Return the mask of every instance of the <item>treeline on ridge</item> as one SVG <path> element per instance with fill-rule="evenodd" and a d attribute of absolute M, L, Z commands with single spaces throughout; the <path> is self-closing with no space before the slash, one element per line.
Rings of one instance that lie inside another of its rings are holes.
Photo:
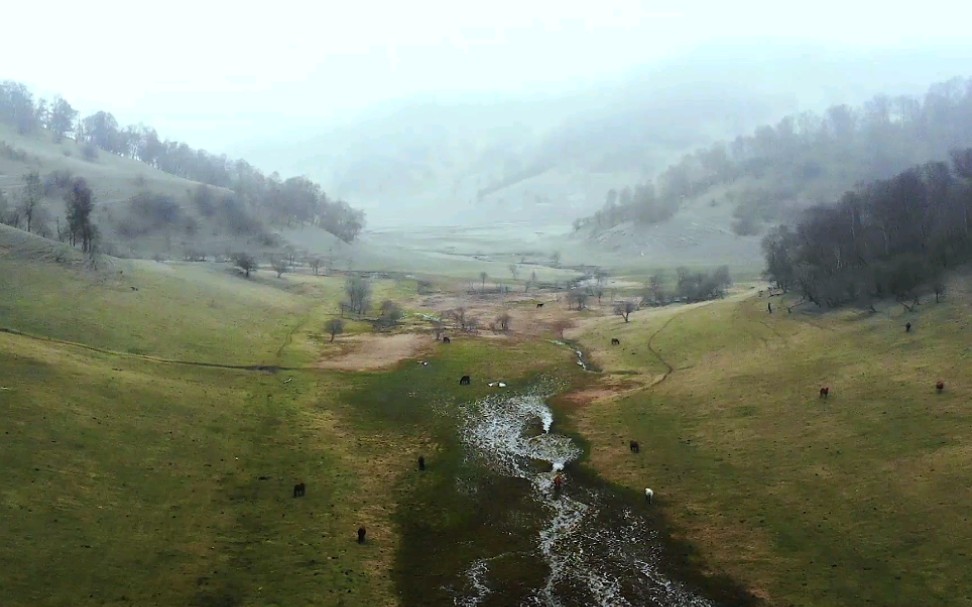
<path fill-rule="evenodd" d="M 194 149 L 184 143 L 160 139 L 155 129 L 142 125 L 121 128 L 112 113 L 100 111 L 84 118 L 64 99 L 58 96 L 51 103 L 41 98 L 35 102 L 32 93 L 21 83 L 7 81 L 0 84 L 0 121 L 11 125 L 23 136 L 47 130 L 56 143 L 69 136 L 83 145 L 85 159 L 94 160 L 101 151 L 140 161 L 164 172 L 208 185 L 232 190 L 234 200 L 220 202 L 224 207 L 248 209 L 272 225 L 317 225 L 347 242 L 352 242 L 364 227 L 364 213 L 351 207 L 344 201 L 330 199 L 317 184 L 304 177 L 295 177 L 284 180 L 275 172 L 267 176 L 244 160 L 235 160 Z"/>
<path fill-rule="evenodd" d="M 972 79 L 955 79 L 932 86 L 923 97 L 878 95 L 857 109 L 844 104 L 832 107 L 822 114 L 809 112 L 787 116 L 776 125 L 761 126 L 751 135 L 738 137 L 731 142 L 719 142 L 689 154 L 662 172 L 655 181 L 608 192 L 604 206 L 595 215 L 575 221 L 575 229 L 603 230 L 628 221 L 649 224 L 667 220 L 675 214 L 686 199 L 711 196 L 710 203 L 714 205 L 726 202 L 733 205 L 733 230 L 740 235 L 757 235 L 765 225 L 794 219 L 802 209 L 834 199 L 858 183 L 887 178 L 904 169 L 931 160 L 946 160 L 949 150 L 972 145 Z"/>
<path fill-rule="evenodd" d="M 944 162 L 931 162 L 907 170 L 889 179 L 876 181 L 848 192 L 833 206 L 818 206 L 805 210 L 794 228 L 783 225 L 773 229 L 762 241 L 767 264 L 766 277 L 783 290 L 796 290 L 808 301 L 821 307 L 832 308 L 853 304 L 872 309 L 875 301 L 892 297 L 909 308 L 924 294 L 934 293 L 937 300 L 945 291 L 945 273 L 972 258 L 972 148 L 951 152 L 951 165 Z"/>

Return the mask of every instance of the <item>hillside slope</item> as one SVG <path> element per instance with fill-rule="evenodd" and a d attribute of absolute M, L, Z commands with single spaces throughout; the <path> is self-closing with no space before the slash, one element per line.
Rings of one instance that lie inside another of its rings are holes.
<path fill-rule="evenodd" d="M 966 370 L 972 362 L 969 344 L 971 282 L 958 277 L 946 302 L 925 304 L 907 315 L 900 306 L 879 306 L 878 313 L 811 314 L 784 311 L 795 300 L 772 297 L 775 313 L 767 314 L 767 298 L 751 294 L 719 302 L 634 313 L 627 324 L 617 317 L 586 325 L 577 335 L 606 374 L 602 388 L 569 402 L 579 432 L 590 438 L 592 468 L 637 492 L 649 485 L 686 537 L 698 542 L 700 560 L 730 573 L 771 605 L 906 604 L 969 605 L 972 574 L 967 566 L 972 527 L 966 508 L 972 497 L 972 472 L 967 464 L 972 442 L 971 384 Z M 636 457 L 626 451 L 629 438 L 641 441 L 642 453 Z M 830 386 L 829 399 L 818 398 L 820 386 Z M 610 337 L 620 337 L 622 348 L 608 346 Z M 936 394 L 935 382 L 945 381 L 945 391 Z M 906 320 L 915 327 L 906 334 Z"/>

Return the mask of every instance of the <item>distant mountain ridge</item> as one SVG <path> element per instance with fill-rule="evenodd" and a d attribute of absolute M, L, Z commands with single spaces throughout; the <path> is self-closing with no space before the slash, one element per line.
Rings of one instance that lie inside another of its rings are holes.
<path fill-rule="evenodd" d="M 367 210 L 372 224 L 486 222 L 501 217 L 563 223 L 591 213 L 604 203 L 606 191 L 651 177 L 685 153 L 719 139 L 730 138 L 800 110 L 820 110 L 833 103 L 858 103 L 882 90 L 894 94 L 918 93 L 932 82 L 953 76 L 972 61 L 972 48 L 881 51 L 864 51 L 756 41 L 743 45 L 707 47 L 623 77 L 532 97 L 496 96 L 492 98 L 456 95 L 438 100 L 431 97 L 391 103 L 369 110 L 337 127 L 312 129 L 304 140 L 248 144 L 237 151 L 260 165 L 271 162 L 285 174 L 303 174 L 321 182 L 325 189 Z"/>

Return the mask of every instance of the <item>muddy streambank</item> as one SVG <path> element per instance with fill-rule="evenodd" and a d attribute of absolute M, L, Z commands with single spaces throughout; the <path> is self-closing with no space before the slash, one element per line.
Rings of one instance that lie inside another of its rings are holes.
<path fill-rule="evenodd" d="M 395 572 L 404 605 L 524 606 L 558 606 L 589 605 L 702 607 L 756 604 L 754 598 L 727 579 L 704 576 L 694 565 L 691 547 L 670 537 L 661 507 L 646 502 L 644 495 L 613 487 L 579 464 L 587 451 L 579 438 L 560 431 L 557 408 L 549 405 L 543 392 L 497 393 L 454 410 L 458 432 L 431 470 L 417 477 L 410 499 L 401 505 L 399 516 L 403 539 Z"/>

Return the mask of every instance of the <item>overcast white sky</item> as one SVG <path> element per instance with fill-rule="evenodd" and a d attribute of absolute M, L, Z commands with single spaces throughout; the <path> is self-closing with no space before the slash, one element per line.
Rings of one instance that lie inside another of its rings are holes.
<path fill-rule="evenodd" d="M 244 0 L 169 0 L 149 3 L 136 0 L 15 0 L 2 10 L 7 26 L 0 37 L 0 79 L 17 79 L 46 96 L 59 92 L 82 111 L 111 110 L 123 124 L 142 121 L 157 127 L 161 134 L 215 151 L 242 138 L 256 118 L 264 123 L 257 133 L 269 133 L 275 117 L 289 124 L 302 119 L 324 121 L 336 112 L 430 91 L 500 91 L 533 90 L 574 80 L 614 74 L 706 42 L 760 36 L 865 46 L 887 46 L 967 39 L 972 5 L 958 0 L 925 0 L 919 4 L 888 1 L 818 0 L 812 3 L 762 0 L 671 0 L 666 2 L 609 0 L 491 0 L 472 3 L 455 0 L 348 0 L 248 2 Z"/>

